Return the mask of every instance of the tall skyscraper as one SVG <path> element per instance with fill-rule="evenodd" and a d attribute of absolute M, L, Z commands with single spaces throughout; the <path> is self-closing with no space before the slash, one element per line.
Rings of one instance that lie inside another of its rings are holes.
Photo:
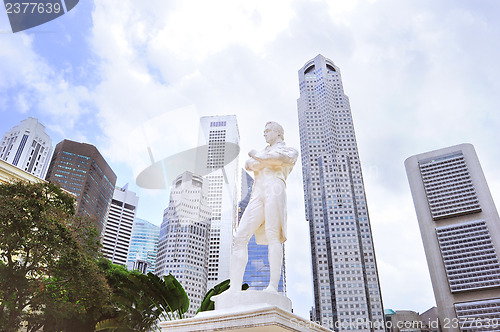
<path fill-rule="evenodd" d="M 330 60 L 319 54 L 303 66 L 299 71 L 300 96 L 297 100 L 300 135 L 306 220 L 309 221 L 315 305 L 312 315 L 323 325 L 339 330 L 360 331 L 384 331 L 384 317 L 376 261 L 361 169 L 349 101 L 344 92 L 339 68 Z"/>
<path fill-rule="evenodd" d="M 155 267 L 160 228 L 157 226 L 145 220 L 136 217 L 133 224 L 129 253 L 128 254 L 127 266 L 129 270 L 135 269 L 142 263 L 146 263 L 146 267 L 145 272 L 155 272 Z"/>
<path fill-rule="evenodd" d="M 46 177 L 47 181 L 57 183 L 63 188 L 73 193 L 77 196 L 77 214 L 82 216 L 95 218 L 97 228 L 101 232 L 103 231 L 114 191 L 116 180 L 115 174 L 99 152 L 93 145 L 66 140 L 63 140 L 57 144 L 50 162 Z"/>
<path fill-rule="evenodd" d="M 448 331 L 500 331 L 500 265 L 498 255 L 500 251 L 500 220 L 474 148 L 471 144 L 462 144 L 413 156 L 404 161 L 426 255 L 441 324 Z"/>
<path fill-rule="evenodd" d="M 208 116 L 200 118 L 199 146 L 208 145 L 206 167 L 214 171 L 205 176 L 208 183 L 208 204 L 212 209 L 210 237 L 210 246 L 208 288 L 212 288 L 215 285 L 229 278 L 230 258 L 233 231 L 237 224 L 237 202 L 238 157 L 229 162 L 228 155 L 232 152 L 227 150 L 226 142 L 233 143 L 239 146 L 239 134 L 236 117 L 232 115 L 225 116 Z"/>
<path fill-rule="evenodd" d="M 0 159 L 5 161 L 31 174 L 43 179 L 45 175 L 50 158 L 52 149 L 52 143 L 50 138 L 45 131 L 45 127 L 35 118 L 29 117 L 13 128 L 5 134 L 0 144 Z"/>
<path fill-rule="evenodd" d="M 248 284 L 250 289 L 259 290 L 263 290 L 268 286 L 270 278 L 270 270 L 268 256 L 268 249 L 267 245 L 258 245 L 255 239 L 255 235 L 253 235 L 248 244 L 248 262 L 244 273 L 243 282 Z M 244 170 L 242 170 L 241 189 L 241 200 L 239 204 L 238 216 L 238 220 L 240 220 L 250 200 L 253 187 L 254 179 Z M 284 293 L 286 290 L 286 286 L 284 246 L 283 247 L 283 263 L 281 277 L 278 286 L 278 291 Z"/>
<path fill-rule="evenodd" d="M 128 190 L 128 185 L 125 185 L 123 188 L 115 187 L 114 192 L 104 230 L 102 241 L 103 247 L 102 251 L 104 256 L 109 259 L 115 264 L 126 265 L 129 251 L 134 221 L 136 214 L 139 197 L 133 192 Z"/>
<path fill-rule="evenodd" d="M 190 172 L 186 172 L 176 178 L 171 191 L 169 205 L 165 210 L 160 232 L 155 272 L 159 276 L 171 274 L 175 276 L 184 288 L 190 300 L 190 307 L 186 317 L 192 317 L 196 313 L 207 290 L 209 241 L 211 209 L 208 205 L 208 189 L 204 178 Z"/>

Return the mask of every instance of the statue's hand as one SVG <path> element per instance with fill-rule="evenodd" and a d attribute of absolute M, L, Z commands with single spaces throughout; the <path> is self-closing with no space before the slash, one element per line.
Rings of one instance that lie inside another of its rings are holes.
<path fill-rule="evenodd" d="M 254 157 L 258 152 L 254 149 L 252 149 L 248 154 L 251 158 L 255 158 Z"/>

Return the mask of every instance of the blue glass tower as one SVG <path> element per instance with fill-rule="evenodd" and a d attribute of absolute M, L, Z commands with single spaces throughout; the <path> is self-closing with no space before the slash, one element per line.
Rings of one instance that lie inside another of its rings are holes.
<path fill-rule="evenodd" d="M 157 253 L 157 249 L 160 229 L 159 227 L 145 220 L 139 218 L 135 218 L 133 226 L 127 264 L 128 269 L 134 269 L 147 263 L 147 266 L 144 272 L 154 272 Z"/>
<path fill-rule="evenodd" d="M 257 245 L 255 239 L 255 235 L 253 235 L 248 244 L 248 262 L 245 270 L 243 282 L 249 285 L 250 289 L 258 290 L 262 290 L 266 288 L 269 282 L 270 274 L 268 256 L 268 247 L 265 245 Z M 239 204 L 238 217 L 238 221 L 240 220 L 242 215 L 250 200 L 254 181 L 252 177 L 244 170 L 242 170 L 242 191 L 241 195 L 242 199 Z M 284 266 L 285 262 L 285 255 L 284 257 L 281 277 L 278 286 L 278 292 L 286 293 L 285 272 Z"/>

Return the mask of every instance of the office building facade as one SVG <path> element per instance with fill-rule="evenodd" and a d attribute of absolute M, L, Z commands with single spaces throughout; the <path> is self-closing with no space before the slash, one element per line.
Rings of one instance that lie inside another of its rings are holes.
<path fill-rule="evenodd" d="M 406 159 L 405 165 L 423 242 L 441 324 L 448 331 L 500 331 L 500 265 L 498 257 L 500 250 L 500 220 L 474 148 L 471 144 L 462 144 L 416 155 Z"/>
<path fill-rule="evenodd" d="M 253 235 L 248 244 L 248 262 L 244 273 L 243 282 L 248 284 L 250 289 L 259 290 L 263 290 L 268 286 L 270 278 L 270 270 L 268 256 L 268 249 L 267 245 L 258 245 L 255 239 L 255 235 Z M 241 200 L 239 204 L 238 215 L 238 221 L 240 221 L 245 209 L 250 201 L 254 180 L 245 170 L 242 170 L 241 185 Z M 278 287 L 278 292 L 282 293 L 286 293 L 286 283 L 285 260 L 284 243 L 283 246 L 283 262 L 281 275 Z"/>
<path fill-rule="evenodd" d="M 142 271 L 139 267 L 146 265 L 144 269 L 145 274 L 149 272 L 155 273 L 155 266 L 160 229 L 161 228 L 145 220 L 136 217 L 133 224 L 132 233 L 127 263 L 127 267 L 129 270 L 138 269 Z"/>
<path fill-rule="evenodd" d="M 2 141 L 0 143 L 0 159 L 25 171 L 39 178 L 44 179 L 48 164 L 50 160 L 52 149 L 52 143 L 50 138 L 45 131 L 45 127 L 35 118 L 29 117 L 13 128 L 4 134 Z"/>
<path fill-rule="evenodd" d="M 55 149 L 47 171 L 46 180 L 50 182 L 59 184 L 61 187 L 76 195 L 77 199 L 76 213 L 81 216 L 95 219 L 96 226 L 101 234 L 104 229 L 116 182 L 116 175 L 97 149 L 97 148 L 90 144 L 76 142 L 68 140 L 63 140 L 57 144 Z"/>
<path fill-rule="evenodd" d="M 438 325 L 433 322 L 428 322 L 424 321 L 423 317 L 417 312 L 412 311 L 408 310 L 398 310 L 394 311 L 385 309 L 385 315 L 387 330 L 387 332 L 431 332 L 431 326 Z"/>
<path fill-rule="evenodd" d="M 184 288 L 190 300 L 190 307 L 186 315 L 191 318 L 196 313 L 207 290 L 209 246 L 210 220 L 212 211 L 208 204 L 208 189 L 204 178 L 188 171 L 177 177 L 171 190 L 169 205 L 165 210 L 162 224 L 161 224 L 155 272 L 158 276 L 173 274 Z"/>
<path fill-rule="evenodd" d="M 206 168 L 210 173 L 203 177 L 207 180 L 208 194 L 208 204 L 212 209 L 210 240 L 209 270 L 208 289 L 229 278 L 230 260 L 233 230 L 237 227 L 237 199 L 238 165 L 238 158 L 232 159 L 233 147 L 239 145 L 239 134 L 236 117 L 232 115 L 225 116 L 208 116 L 200 118 L 199 146 L 207 146 Z M 229 147 L 226 143 L 232 143 Z"/>
<path fill-rule="evenodd" d="M 102 250 L 104 257 L 110 259 L 113 263 L 126 266 L 131 242 L 132 230 L 137 209 L 139 198 L 134 192 L 128 190 L 128 185 L 122 187 L 115 187 L 114 192 L 105 226 L 103 235 L 101 239 L 103 247 Z"/>
<path fill-rule="evenodd" d="M 383 331 L 384 316 L 373 242 L 362 175 L 349 100 L 344 92 L 339 68 L 330 60 L 319 54 L 303 66 L 299 71 L 300 96 L 297 100 L 300 136 L 306 218 L 309 223 L 312 261 L 315 306 L 311 315 L 323 325 L 339 331 Z"/>

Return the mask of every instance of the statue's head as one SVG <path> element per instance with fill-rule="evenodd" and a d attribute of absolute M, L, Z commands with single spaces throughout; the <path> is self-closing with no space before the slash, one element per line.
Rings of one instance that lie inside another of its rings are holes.
<path fill-rule="evenodd" d="M 284 140 L 284 130 L 282 126 L 276 122 L 270 121 L 271 122 L 267 122 L 265 128 L 265 134 L 268 129 L 269 130 L 274 131 L 281 140 Z M 265 135 L 267 143 L 272 143 L 267 140 L 267 136 Z"/>

